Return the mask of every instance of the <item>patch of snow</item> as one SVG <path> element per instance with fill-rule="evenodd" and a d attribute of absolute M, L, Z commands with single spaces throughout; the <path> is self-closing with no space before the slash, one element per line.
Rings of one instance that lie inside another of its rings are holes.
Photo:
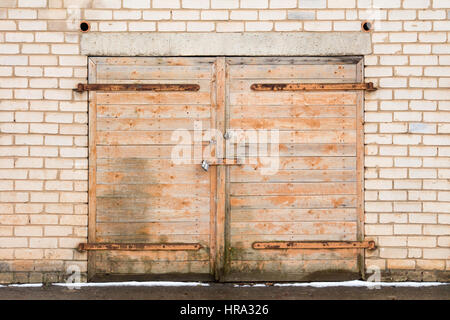
<path fill-rule="evenodd" d="M 11 284 L 7 286 L 9 287 L 41 287 L 44 285 L 41 283 L 32 283 L 30 284 Z"/>
<path fill-rule="evenodd" d="M 433 286 L 446 285 L 446 283 L 436 282 L 375 282 L 356 280 L 351 281 L 333 282 L 320 282 L 298 283 L 277 283 L 273 286 L 287 287 L 285 286 L 313 287 L 319 288 L 334 287 L 378 287 L 376 286 L 385 287 L 426 287 Z"/>
<path fill-rule="evenodd" d="M 182 282 L 160 281 L 155 281 L 145 282 L 131 281 L 129 282 L 115 282 L 93 283 L 54 283 L 53 285 L 57 286 L 72 287 L 113 287 L 132 286 L 138 287 L 140 286 L 147 287 L 151 287 L 166 286 L 164 287 L 173 286 L 177 287 L 186 286 L 209 286 L 209 283 L 193 282 Z"/>

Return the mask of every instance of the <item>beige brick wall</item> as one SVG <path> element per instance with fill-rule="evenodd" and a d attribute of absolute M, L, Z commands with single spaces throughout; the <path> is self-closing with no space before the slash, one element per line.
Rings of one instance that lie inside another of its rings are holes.
<path fill-rule="evenodd" d="M 424 279 L 421 271 L 450 271 L 450 0 L 0 0 L 0 282 L 34 282 L 57 280 L 70 266 L 77 265 L 86 272 L 86 255 L 73 250 L 78 243 L 86 241 L 87 229 L 87 108 L 86 95 L 73 94 L 72 90 L 78 82 L 87 81 L 86 57 L 80 55 L 80 35 L 78 28 L 80 19 L 89 20 L 93 32 L 242 32 L 361 31 L 361 21 L 369 20 L 373 23 L 372 38 L 374 55 L 364 57 L 366 81 L 373 81 L 380 90 L 365 95 L 365 131 L 366 155 L 365 186 L 366 236 L 377 241 L 379 249 L 367 254 L 366 267 L 378 266 L 386 271 L 409 270 L 416 272 L 404 277 Z"/>

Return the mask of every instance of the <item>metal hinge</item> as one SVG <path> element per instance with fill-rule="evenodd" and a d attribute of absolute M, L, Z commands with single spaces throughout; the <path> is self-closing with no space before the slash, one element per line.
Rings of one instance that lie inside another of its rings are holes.
<path fill-rule="evenodd" d="M 73 91 L 80 93 L 87 91 L 154 91 L 158 92 L 177 91 L 199 91 L 200 87 L 198 84 L 87 84 L 79 83 Z"/>
<path fill-rule="evenodd" d="M 159 244 L 143 243 L 80 243 L 78 246 L 78 251 L 82 252 L 85 251 L 111 250 L 130 251 L 173 251 L 177 250 L 179 251 L 198 250 L 202 248 L 202 245 L 197 243 L 163 243 Z"/>
<path fill-rule="evenodd" d="M 374 87 L 372 81 L 367 83 L 272 83 L 274 84 L 266 83 L 256 83 L 251 85 L 251 90 L 256 91 L 327 91 L 350 90 L 359 90 L 374 91 L 378 89 Z"/>
<path fill-rule="evenodd" d="M 375 242 L 371 240 L 369 241 L 309 241 L 290 241 L 258 242 L 254 242 L 252 246 L 254 250 L 255 249 L 357 249 L 359 248 L 372 250 L 376 248 Z"/>

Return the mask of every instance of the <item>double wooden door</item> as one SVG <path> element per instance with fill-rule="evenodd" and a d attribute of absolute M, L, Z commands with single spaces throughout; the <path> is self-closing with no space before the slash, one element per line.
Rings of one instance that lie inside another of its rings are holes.
<path fill-rule="evenodd" d="M 89 92 L 90 108 L 89 211 L 88 270 L 90 279 L 112 278 L 244 281 L 270 281 L 336 279 L 343 277 L 359 277 L 364 250 L 359 248 L 295 248 L 297 242 L 362 241 L 362 142 L 360 136 L 362 125 L 362 93 L 356 90 L 306 91 L 290 91 L 270 84 L 356 83 L 363 81 L 360 58 L 205 57 L 199 58 L 157 57 L 141 58 L 89 58 L 89 84 L 106 85 Z M 149 85 L 146 90 L 129 84 Z"/>

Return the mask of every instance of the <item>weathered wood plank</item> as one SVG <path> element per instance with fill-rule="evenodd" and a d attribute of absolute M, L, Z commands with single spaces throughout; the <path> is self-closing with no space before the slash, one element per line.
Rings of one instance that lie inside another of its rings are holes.
<path fill-rule="evenodd" d="M 211 116 L 210 114 L 211 106 L 189 105 L 150 105 L 146 104 L 142 105 L 128 105 L 97 105 L 97 118 L 126 118 L 137 119 L 135 118 L 144 119 L 167 119 L 176 118 L 199 119 L 207 119 Z"/>
<path fill-rule="evenodd" d="M 322 65 L 351 64 L 355 64 L 362 60 L 362 56 L 337 56 L 335 57 L 227 57 L 227 63 L 231 65 L 299 65 L 300 68 L 303 65 Z"/>
<path fill-rule="evenodd" d="M 206 65 L 210 65 L 214 63 L 216 58 L 212 57 L 199 57 L 201 58 L 193 57 L 94 57 L 90 58 L 97 64 L 112 65 L 119 65 L 142 66 L 189 66 Z"/>
<path fill-rule="evenodd" d="M 104 145 L 108 146 L 119 145 L 156 145 L 160 144 L 167 145 L 177 145 L 180 143 L 180 139 L 178 135 L 173 135 L 173 131 L 137 131 L 130 134 L 130 131 L 101 131 L 97 132 L 97 145 Z M 352 139 L 351 134 L 343 132 L 343 133 L 333 135 L 338 139 L 342 139 L 343 142 L 353 142 Z M 209 142 L 211 138 L 210 136 L 205 130 L 199 133 L 202 142 Z M 190 134 L 192 138 L 194 135 L 194 131 L 186 131 L 186 134 Z M 296 139 L 300 140 L 300 137 Z"/>
<path fill-rule="evenodd" d="M 109 93 L 101 92 L 97 92 L 97 103 L 100 104 L 168 104 L 187 104 L 196 105 L 201 104 L 206 105 L 210 104 L 210 92 L 107 92 Z"/>
<path fill-rule="evenodd" d="M 284 144 L 292 143 L 299 144 L 313 143 L 316 144 L 329 144 L 333 143 L 342 144 L 356 143 L 356 133 L 354 130 L 338 131 L 327 131 L 318 133 L 315 131 L 307 131 L 294 130 L 290 131 L 279 131 L 277 137 L 277 142 Z M 232 132 L 233 136 L 227 143 L 236 143 L 241 144 L 247 142 L 255 143 L 259 142 L 260 146 L 264 144 L 264 137 L 271 143 L 272 136 L 270 132 L 263 133 L 259 132 L 250 132 L 247 130 L 237 130 Z"/>
<path fill-rule="evenodd" d="M 356 129 L 356 120 L 352 118 L 286 118 L 264 119 L 258 118 L 254 119 L 250 118 L 240 119 L 230 119 L 230 129 L 241 129 L 245 130 L 252 129 L 267 129 L 290 130 L 344 130 Z"/>
<path fill-rule="evenodd" d="M 333 157 L 354 156 L 356 153 L 356 144 L 303 144 L 281 143 L 274 146 L 274 150 L 272 153 L 271 145 L 267 144 L 264 150 L 268 150 L 267 156 L 276 157 L 306 157 L 310 156 L 315 157 L 320 157 L 324 156 L 329 157 Z M 257 163 L 255 158 L 261 156 L 258 150 L 259 144 L 233 144 L 234 149 L 229 149 L 229 154 L 233 154 L 233 156 L 242 157 L 246 158 L 241 162 L 245 164 L 252 164 Z"/>
<path fill-rule="evenodd" d="M 356 183 L 339 183 L 334 182 L 330 183 L 231 183 L 229 192 L 231 196 L 250 195 L 314 195 L 347 194 L 356 194 Z"/>
<path fill-rule="evenodd" d="M 97 232 L 99 236 L 110 235 L 122 235 L 127 234 L 144 235 L 157 234 L 155 235 L 176 234 L 182 234 L 186 235 L 191 234 L 209 234 L 209 222 L 160 222 L 138 223 L 133 223 L 129 222 L 123 223 L 101 223 L 97 222 Z"/>
<path fill-rule="evenodd" d="M 312 156 L 308 157 L 282 157 L 278 158 L 278 170 L 298 170 L 311 169 L 316 170 L 355 169 L 356 167 L 356 161 L 355 157 L 317 157 Z M 251 160 L 256 160 L 255 164 L 247 164 L 240 166 L 233 170 L 251 171 L 252 172 L 268 165 L 262 160 L 266 158 L 255 158 Z M 98 170 L 101 170 L 100 165 Z"/>
<path fill-rule="evenodd" d="M 265 105 L 312 105 L 356 105 L 356 93 L 350 92 L 340 92 L 336 93 L 332 92 L 319 92 L 321 93 L 313 92 L 246 92 L 244 93 L 230 93 L 229 98 L 229 103 L 232 105 L 245 105 L 249 106 L 258 105 L 258 106 Z"/>
<path fill-rule="evenodd" d="M 118 198 L 123 197 L 127 198 L 132 197 L 159 197 L 168 196 L 176 198 L 195 197 L 208 197 L 210 192 L 208 184 L 196 184 L 194 188 L 188 187 L 184 184 L 140 184 L 139 185 L 133 184 L 108 184 L 110 185 L 98 184 L 96 192 L 97 197 L 111 197 Z"/>
<path fill-rule="evenodd" d="M 230 260 L 257 261 L 265 261 L 306 260 L 350 260 L 355 259 L 357 249 L 335 250 L 318 250 L 320 249 L 312 250 L 298 250 L 294 249 L 274 250 L 253 250 L 250 243 L 240 243 L 232 243 L 232 249 L 230 253 Z"/>
<path fill-rule="evenodd" d="M 279 170 L 276 174 L 270 175 L 263 175 L 257 170 L 252 171 L 240 170 L 240 167 L 232 167 L 230 170 L 230 182 L 304 182 L 352 182 L 356 181 L 356 173 L 352 170 Z"/>
<path fill-rule="evenodd" d="M 231 228 L 231 235 L 241 234 L 252 235 L 272 235 L 274 239 L 279 234 L 283 235 L 290 234 L 302 234 L 307 235 L 311 234 L 315 235 L 320 234 L 352 233 L 356 233 L 356 222 L 348 222 L 350 221 L 340 222 L 335 221 L 331 222 L 324 222 L 319 222 L 233 222 L 230 224 Z"/>
<path fill-rule="evenodd" d="M 171 172 L 160 171 L 152 172 L 147 171 L 145 172 L 136 171 L 118 172 L 97 172 L 97 184 L 110 184 L 114 185 L 119 184 L 138 185 L 161 184 L 184 184 L 186 189 L 192 189 L 192 185 L 199 184 L 205 184 L 209 185 L 209 175 L 202 170 L 197 168 L 195 170 Z"/>
<path fill-rule="evenodd" d="M 97 131 L 135 131 L 158 130 L 162 131 L 167 130 L 173 131 L 174 130 L 194 130 L 196 123 L 201 123 L 203 130 L 208 129 L 210 125 L 209 121 L 204 120 L 186 119 L 114 119 L 97 119 Z"/>
<path fill-rule="evenodd" d="M 230 65 L 229 72 L 230 79 L 257 79 L 261 78 L 266 79 L 281 79 L 285 78 L 304 79 L 319 79 L 323 78 L 332 79 L 353 79 L 355 76 L 355 72 L 356 66 L 347 64 L 327 65 L 282 65 L 278 64 L 270 65 Z"/>
<path fill-rule="evenodd" d="M 333 118 L 354 118 L 356 115 L 356 110 L 355 106 L 334 106 L 336 105 L 325 106 L 289 105 L 271 106 L 244 106 L 230 106 L 230 119 L 249 118 L 262 118 L 266 119 L 277 118 Z"/>
<path fill-rule="evenodd" d="M 295 208 L 285 209 L 282 208 L 270 209 L 265 208 L 261 209 L 250 209 L 233 209 L 230 213 L 231 222 L 236 222 L 251 221 L 255 222 L 272 221 L 328 221 L 356 221 L 355 215 L 356 209 L 354 208 L 344 208 L 322 209 L 299 209 Z"/>
<path fill-rule="evenodd" d="M 170 79 L 207 79 L 211 77 L 211 65 L 193 66 L 153 66 L 141 65 L 137 66 L 131 65 L 112 65 L 98 64 L 97 79 L 132 80 L 159 79 L 163 80 Z"/>
<path fill-rule="evenodd" d="M 131 275 L 136 274 L 151 274 L 155 275 L 164 274 L 205 274 L 209 273 L 209 261 L 172 261 L 138 262 L 140 261 L 124 263 L 123 261 L 112 261 L 108 259 L 104 259 L 100 262 L 96 263 L 96 268 L 98 269 L 98 273 L 117 274 Z"/>
<path fill-rule="evenodd" d="M 356 205 L 356 195 L 321 195 L 319 196 L 232 196 L 230 199 L 230 204 L 232 209 L 237 208 L 241 209 L 246 208 L 335 208 L 350 207 L 354 208 Z"/>

